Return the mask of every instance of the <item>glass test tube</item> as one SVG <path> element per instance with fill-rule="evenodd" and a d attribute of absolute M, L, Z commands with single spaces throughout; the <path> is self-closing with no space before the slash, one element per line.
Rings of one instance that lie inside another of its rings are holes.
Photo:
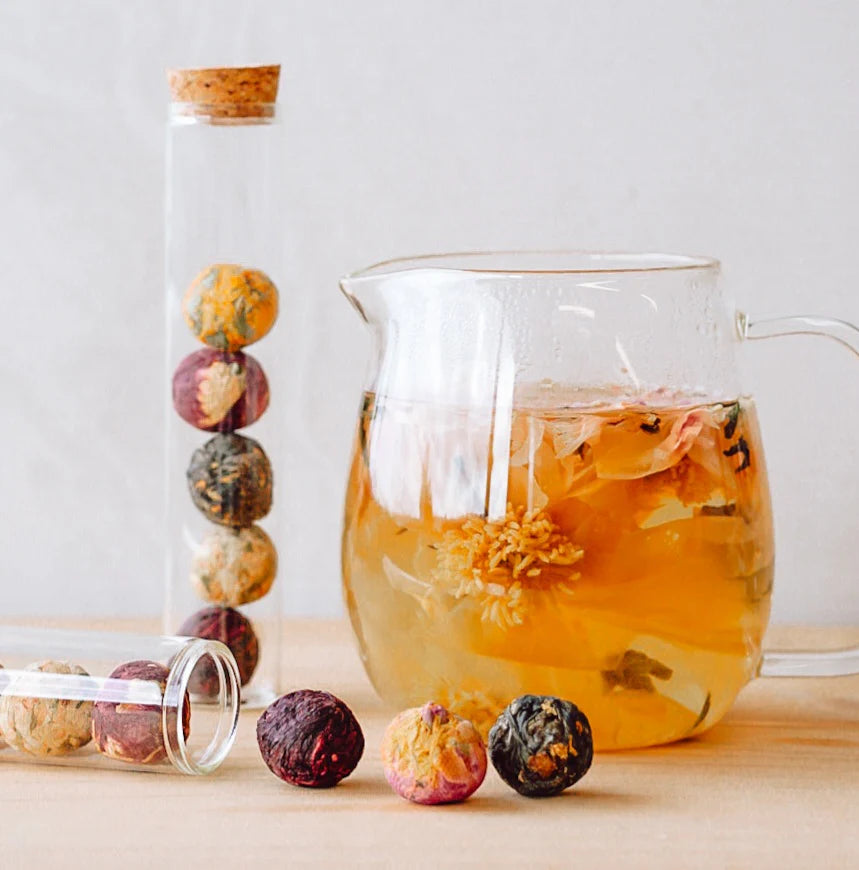
<path fill-rule="evenodd" d="M 234 743 L 240 706 L 238 667 L 228 648 L 218 642 L 195 638 L 0 626 L 0 762 L 38 762 L 119 769 L 206 774 L 215 770 L 226 757 Z"/>
<path fill-rule="evenodd" d="M 167 383 L 167 588 L 163 630 L 207 637 L 225 642 L 235 655 L 241 676 L 243 704 L 264 707 L 277 695 L 279 681 L 281 601 L 276 572 L 282 457 L 282 435 L 276 419 L 285 395 L 277 363 L 280 250 L 283 241 L 278 167 L 281 141 L 275 106 L 280 67 L 177 70 L 167 73 L 172 97 L 167 140 L 166 285 Z"/>

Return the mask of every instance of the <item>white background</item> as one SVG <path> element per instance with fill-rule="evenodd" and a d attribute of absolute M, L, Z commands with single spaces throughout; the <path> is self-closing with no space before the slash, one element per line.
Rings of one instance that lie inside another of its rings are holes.
<path fill-rule="evenodd" d="M 281 62 L 283 115 L 287 128 L 284 248 L 288 283 L 307 302 L 299 323 L 286 312 L 277 329 L 303 385 L 282 422 L 300 461 L 291 481 L 293 537 L 279 545 L 289 570 L 283 588 L 289 613 L 339 613 L 339 528 L 346 467 L 367 350 L 361 324 L 336 289 L 339 274 L 390 256 L 442 250 L 509 247 L 650 248 L 714 254 L 722 259 L 729 288 L 748 310 L 769 313 L 819 313 L 859 321 L 856 257 L 859 234 L 859 4 L 852 2 L 623 2 L 423 0 L 344 2 L 44 2 L 5 0 L 0 5 L 0 249 L 2 426 L 0 430 L 0 608 L 5 613 L 155 614 L 162 602 L 163 216 L 165 66 Z M 746 385 L 758 395 L 773 487 L 778 537 L 776 617 L 784 621 L 859 621 L 855 362 L 839 345 L 809 338 L 790 338 L 745 348 Z"/>

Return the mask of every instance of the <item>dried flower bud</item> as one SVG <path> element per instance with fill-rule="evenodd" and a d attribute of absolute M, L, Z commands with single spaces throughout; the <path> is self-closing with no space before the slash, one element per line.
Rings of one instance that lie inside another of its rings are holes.
<path fill-rule="evenodd" d="M 102 754 L 120 761 L 141 764 L 151 764 L 164 760 L 167 756 L 164 738 L 163 709 L 161 704 L 143 704 L 115 699 L 116 686 L 109 688 L 111 700 L 97 700 L 92 711 L 92 735 L 98 749 Z M 141 660 L 120 664 L 110 675 L 111 680 L 135 682 L 139 681 L 155 683 L 162 698 L 170 671 L 158 662 Z M 186 740 L 190 732 L 190 703 L 186 694 L 183 710 L 182 728 Z M 177 724 L 177 711 L 173 708 L 168 710 L 167 729 L 175 728 Z"/>
<path fill-rule="evenodd" d="M 364 737 L 357 719 L 344 702 L 327 692 L 311 690 L 301 690 L 284 695 L 267 708 L 257 722 L 257 740 L 263 760 L 274 774 L 288 783 L 306 787 L 324 788 L 334 786 L 353 771 L 361 758 L 364 747 Z"/>
<path fill-rule="evenodd" d="M 470 796 L 483 782 L 487 767 L 486 751 L 480 735 L 470 722 L 451 713 L 440 705 L 430 702 L 422 707 L 407 709 L 396 716 L 387 727 L 383 739 L 381 753 L 386 779 L 395 792 L 408 800 L 422 804 L 437 804 L 461 801 Z"/>
<path fill-rule="evenodd" d="M 34 697 L 21 697 L 15 694 L 5 694 L 0 701 L 0 732 L 7 743 L 11 746 L 35 756 L 50 756 L 67 754 L 83 746 L 90 741 L 93 703 L 82 700 Z M 70 684 L 75 682 L 78 677 L 89 678 L 88 672 L 77 665 L 62 661 L 45 661 L 28 665 L 24 672 L 37 672 L 68 675 Z M 26 684 L 27 677 L 23 675 L 17 679 Z M 11 681 L 13 691 L 16 681 L 14 677 Z"/>
<path fill-rule="evenodd" d="M 212 347 L 223 351 L 236 351 L 262 338 L 273 327 L 278 311 L 278 292 L 271 280 L 260 271 L 229 264 L 217 264 L 206 268 L 197 276 L 189 287 L 182 301 L 184 319 L 196 338 Z"/>
<path fill-rule="evenodd" d="M 265 596 L 271 588 L 277 571 L 277 554 L 270 537 L 257 525 L 242 529 L 218 526 L 211 527 L 194 552 L 190 576 L 191 584 L 199 597 L 213 604 L 232 607 L 253 602 Z"/>
<path fill-rule="evenodd" d="M 208 607 L 198 611 L 186 619 L 178 629 L 178 635 L 219 641 L 228 647 L 236 660 L 242 686 L 249 682 L 259 661 L 259 642 L 250 621 L 238 611 L 230 608 Z M 211 697 L 218 692 L 220 682 L 214 662 L 207 656 L 200 660 L 189 680 L 189 688 L 192 692 Z"/>
<path fill-rule="evenodd" d="M 252 439 L 232 433 L 216 435 L 193 453 L 187 474 L 191 498 L 207 519 L 219 524 L 237 527 L 246 527 L 265 516 L 270 511 L 272 500 L 272 469 L 268 458 L 260 445 Z"/>
<path fill-rule="evenodd" d="M 503 780 L 520 794 L 531 797 L 549 796 L 558 794 L 581 779 L 589 769 L 593 756 L 593 744 L 590 726 L 586 717 L 573 703 L 550 696 L 523 695 L 509 704 L 490 731 L 489 750 L 492 763 Z"/>
<path fill-rule="evenodd" d="M 204 348 L 189 355 L 182 360 L 173 376 L 172 391 L 174 408 L 185 421 L 198 428 L 207 431 L 230 432 L 253 423 L 262 415 L 268 406 L 269 390 L 267 379 L 260 364 L 251 356 L 240 353 L 226 353 Z"/>

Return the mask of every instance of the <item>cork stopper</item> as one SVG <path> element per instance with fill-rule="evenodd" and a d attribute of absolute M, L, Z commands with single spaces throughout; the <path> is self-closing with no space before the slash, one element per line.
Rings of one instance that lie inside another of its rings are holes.
<path fill-rule="evenodd" d="M 274 106 L 277 96 L 280 71 L 279 65 L 252 67 L 232 67 L 197 69 L 170 69 L 167 73 L 174 113 L 204 119 L 246 119 L 246 123 L 253 123 L 254 119 L 269 118 L 274 115 Z"/>

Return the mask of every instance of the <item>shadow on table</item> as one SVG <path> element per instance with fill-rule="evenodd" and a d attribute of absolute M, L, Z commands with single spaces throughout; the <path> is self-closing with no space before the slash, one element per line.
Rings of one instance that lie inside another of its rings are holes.
<path fill-rule="evenodd" d="M 605 810 L 635 807 L 649 802 L 647 797 L 640 794 L 588 787 L 584 783 L 550 798 L 528 798 L 518 795 L 512 790 L 502 795 L 486 793 L 479 791 L 465 802 L 433 806 L 435 812 L 451 811 L 476 813 L 509 810 L 519 813 L 542 812 L 550 805 L 554 808 L 565 806 L 571 810 L 584 808 Z M 369 778 L 344 779 L 336 788 L 343 797 L 356 799 L 360 804 L 348 800 L 344 802 L 344 809 L 360 806 L 369 809 L 373 807 L 375 801 L 383 802 L 388 811 L 395 808 L 402 811 L 423 810 L 427 809 L 402 799 L 397 800 L 386 781 Z"/>

